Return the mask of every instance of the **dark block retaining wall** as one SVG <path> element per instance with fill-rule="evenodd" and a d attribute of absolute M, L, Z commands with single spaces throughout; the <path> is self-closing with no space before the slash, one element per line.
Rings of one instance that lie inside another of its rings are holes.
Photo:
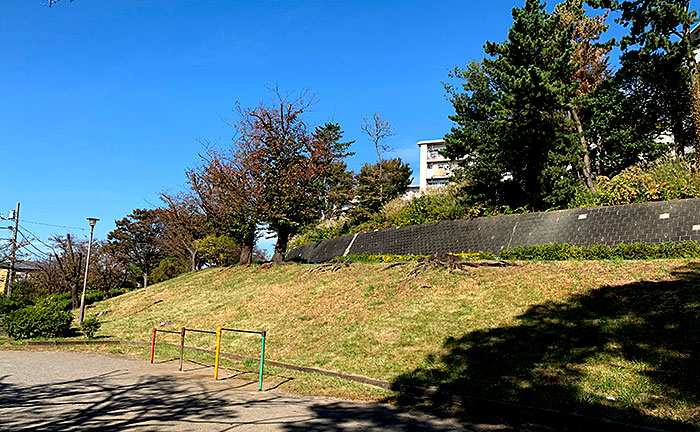
<path fill-rule="evenodd" d="M 490 251 L 495 253 L 515 247 L 558 243 L 567 243 L 580 245 L 604 244 L 613 246 L 622 243 L 656 243 L 690 241 L 700 241 L 700 198 L 659 202 L 509 215 L 457 220 L 387 229 L 350 235 L 297 247 L 287 252 L 286 259 L 297 259 L 307 262 L 318 262 L 349 254 L 369 254 L 424 255 L 449 252 Z"/>

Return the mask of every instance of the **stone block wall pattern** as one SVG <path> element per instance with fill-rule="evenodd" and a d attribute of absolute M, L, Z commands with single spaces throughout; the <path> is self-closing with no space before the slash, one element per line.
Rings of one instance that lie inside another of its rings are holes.
<path fill-rule="evenodd" d="M 349 254 L 370 254 L 425 255 L 450 252 L 490 251 L 496 254 L 503 250 L 523 246 L 563 243 L 582 245 L 604 244 L 612 246 L 619 244 L 700 241 L 700 198 L 626 205 L 586 208 L 455 220 L 380 230 L 350 235 L 297 247 L 287 253 L 286 258 L 310 262 L 318 262 Z"/>

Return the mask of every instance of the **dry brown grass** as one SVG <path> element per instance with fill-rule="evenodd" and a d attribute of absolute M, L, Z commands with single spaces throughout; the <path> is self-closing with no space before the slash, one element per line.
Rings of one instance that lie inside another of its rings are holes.
<path fill-rule="evenodd" d="M 239 267 L 208 269 L 99 303 L 91 312 L 108 311 L 99 334 L 148 342 L 151 328 L 176 329 L 183 327 L 214 330 L 219 326 L 268 331 L 267 358 L 291 363 L 390 380 L 431 365 L 444 369 L 437 359 L 450 355 L 450 339 L 485 331 L 522 327 L 523 316 L 541 305 L 572 304 L 602 289 L 654 283 L 674 283 L 676 270 L 695 263 L 681 260 L 654 261 L 596 262 L 577 261 L 555 262 L 521 262 L 516 266 L 500 268 L 484 267 L 470 269 L 471 274 L 454 274 L 441 270 L 424 271 L 407 283 L 401 282 L 412 265 L 390 267 L 386 264 L 356 263 L 333 272 L 309 272 L 309 266 L 289 265 L 267 269 Z M 642 361 L 635 363 L 621 355 L 608 354 L 590 357 L 563 372 L 544 364 L 530 369 L 531 378 L 514 378 L 523 387 L 536 386 L 547 380 L 564 383 L 599 404 L 600 395 L 627 382 L 634 383 L 639 394 L 622 397 L 625 401 L 624 412 L 632 411 L 650 416 L 696 422 L 697 404 L 684 396 L 677 399 L 667 395 L 650 405 L 652 397 L 643 393 L 663 391 L 648 382 L 645 372 L 650 366 Z M 226 334 L 222 343 L 224 351 L 256 356 L 259 351 L 259 338 L 255 336 Z M 214 349 L 214 336 L 188 334 L 187 344 Z M 322 394 L 349 394 L 332 381 L 325 379 Z M 299 384 L 295 391 L 314 394 L 313 385 Z M 160 340 L 176 343 L 179 337 L 158 335 Z M 428 380 L 420 384 L 441 386 L 441 382 Z M 351 391 L 357 398 L 377 396 Z M 166 321 L 172 322 L 167 326 L 159 326 Z"/>
<path fill-rule="evenodd" d="M 135 340 L 147 340 L 152 327 L 175 329 L 183 326 L 212 330 L 219 326 L 269 331 L 269 358 L 309 365 L 321 365 L 347 372 L 362 373 L 381 378 L 390 378 L 398 371 L 417 365 L 425 355 L 439 349 L 445 337 L 466 331 L 511 323 L 531 305 L 547 301 L 557 301 L 607 285 L 618 285 L 641 281 L 669 279 L 671 269 L 682 265 L 680 261 L 613 263 L 589 262 L 528 263 L 506 268 L 478 268 L 473 270 L 474 276 L 449 274 L 444 271 L 426 272 L 405 287 L 398 283 L 408 269 L 399 267 L 386 270 L 383 264 L 356 264 L 333 273 L 317 273 L 309 275 L 307 266 L 293 265 L 263 270 L 252 268 L 210 269 L 102 302 L 93 312 L 109 310 L 100 333 Z M 224 341 L 227 350 L 254 352 L 258 345 L 255 337 L 235 336 Z M 195 335 L 191 338 L 209 348 L 214 344 L 211 337 Z M 364 355 L 372 356 L 372 361 L 356 364 L 355 359 Z M 171 326 L 159 327 L 163 321 L 172 321 Z M 407 357 L 396 358 L 396 352 L 405 352 Z"/>

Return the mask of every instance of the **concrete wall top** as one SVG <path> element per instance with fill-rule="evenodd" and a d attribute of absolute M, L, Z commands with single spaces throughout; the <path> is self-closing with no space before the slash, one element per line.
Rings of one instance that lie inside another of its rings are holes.
<path fill-rule="evenodd" d="M 370 254 L 427 255 L 436 253 L 489 251 L 497 254 L 503 250 L 517 247 L 558 243 L 581 245 L 603 244 L 612 246 L 623 243 L 656 243 L 690 241 L 700 241 L 700 199 L 688 199 L 636 204 L 586 208 L 464 219 L 386 229 L 350 235 L 297 247 L 287 252 L 286 259 L 296 259 L 308 262 L 318 262 L 349 254 Z"/>

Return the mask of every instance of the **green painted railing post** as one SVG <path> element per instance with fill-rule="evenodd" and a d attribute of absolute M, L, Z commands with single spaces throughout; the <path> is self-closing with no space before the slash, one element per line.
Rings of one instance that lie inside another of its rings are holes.
<path fill-rule="evenodd" d="M 262 391 L 263 376 L 264 358 L 265 349 L 266 331 L 264 331 L 260 334 L 262 334 L 261 353 L 260 359 L 259 380 L 259 386 L 258 391 Z"/>

